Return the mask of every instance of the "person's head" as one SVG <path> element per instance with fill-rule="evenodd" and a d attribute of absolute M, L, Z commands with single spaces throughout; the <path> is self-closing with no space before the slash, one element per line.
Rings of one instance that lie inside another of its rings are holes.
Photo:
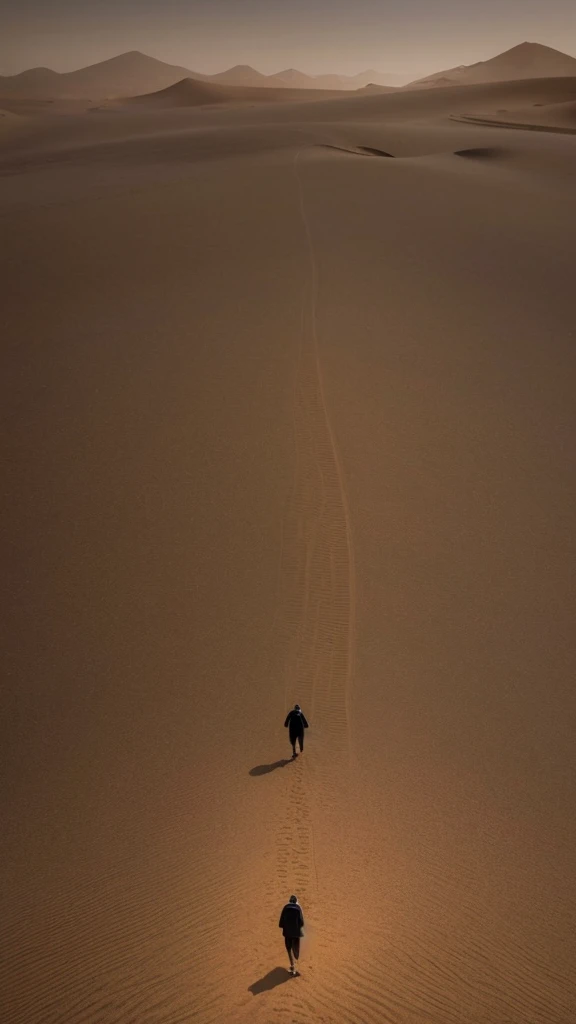
<path fill-rule="evenodd" d="M 299 711 L 301 710 L 300 705 L 295 703 L 294 710 Z"/>
<path fill-rule="evenodd" d="M 291 895 L 289 899 L 289 902 L 292 904 L 297 904 L 298 901 L 296 895 Z"/>

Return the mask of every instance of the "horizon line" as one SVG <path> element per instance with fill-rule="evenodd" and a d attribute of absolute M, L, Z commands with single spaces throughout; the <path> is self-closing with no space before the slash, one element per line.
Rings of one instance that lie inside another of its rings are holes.
<path fill-rule="evenodd" d="M 402 78 L 410 76 L 408 72 L 388 72 L 369 67 L 353 73 L 347 73 L 335 71 L 323 72 L 305 72 L 293 66 L 285 67 L 278 71 L 269 73 L 262 72 L 252 65 L 239 63 L 228 66 L 219 71 L 206 72 L 179 64 L 174 64 L 138 49 L 131 49 L 122 51 L 66 71 L 58 71 L 47 65 L 36 65 L 25 67 L 18 71 L 5 74 L 0 71 L 0 78 L 11 78 L 30 71 L 45 70 L 57 75 L 63 75 L 72 74 L 124 56 L 139 55 L 166 65 L 170 67 L 177 67 L 207 77 L 211 77 L 238 68 L 247 68 L 266 78 L 270 78 L 289 71 L 296 71 L 310 78 L 317 78 L 333 76 L 345 79 L 352 79 L 369 71 L 381 75 L 388 75 L 394 78 Z M 547 49 L 554 50 L 558 53 L 576 59 L 576 56 L 542 43 L 524 40 L 484 59 L 487 61 L 510 51 L 520 46 L 541 46 Z M 453 67 L 470 67 L 485 61 L 474 61 L 470 64 L 459 63 Z M 417 80 L 436 72 L 420 73 L 409 81 Z"/>

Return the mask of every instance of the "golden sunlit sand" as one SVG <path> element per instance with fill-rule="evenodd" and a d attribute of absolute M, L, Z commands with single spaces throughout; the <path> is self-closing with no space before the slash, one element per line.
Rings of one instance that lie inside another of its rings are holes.
<path fill-rule="evenodd" d="M 198 106 L 137 103 L 16 112 L 1 121 L 2 318 L 4 339 L 5 653 L 2 961 L 0 1003 L 6 1024 L 382 1024 L 571 1024 L 576 1018 L 574 507 L 576 139 L 570 134 L 502 129 L 453 117 L 566 124 L 574 117 L 576 78 L 298 101 Z M 277 916 L 293 891 L 307 919 L 298 977 L 291 979 Z M 292 763 L 283 717 L 297 700 L 310 722 L 304 755 Z"/>

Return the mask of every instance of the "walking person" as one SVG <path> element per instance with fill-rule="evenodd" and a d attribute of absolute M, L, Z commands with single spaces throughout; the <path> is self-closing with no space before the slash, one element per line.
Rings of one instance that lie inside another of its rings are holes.
<path fill-rule="evenodd" d="M 304 739 L 304 729 L 308 728 L 308 723 L 299 705 L 295 704 L 294 709 L 289 712 L 285 720 L 284 727 L 289 727 L 289 737 L 293 750 L 293 758 L 297 757 L 296 744 L 298 741 L 300 748 L 300 752 L 303 753 Z"/>
<path fill-rule="evenodd" d="M 291 895 L 288 902 L 283 908 L 280 916 L 279 925 L 283 932 L 286 949 L 288 953 L 290 964 L 290 974 L 294 976 L 298 973 L 296 969 L 295 961 L 298 961 L 300 950 L 300 940 L 303 934 L 304 920 L 302 909 L 295 895 Z"/>

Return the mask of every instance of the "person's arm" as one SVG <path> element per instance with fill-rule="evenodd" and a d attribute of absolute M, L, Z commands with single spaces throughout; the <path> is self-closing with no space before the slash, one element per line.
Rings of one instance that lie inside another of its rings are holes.
<path fill-rule="evenodd" d="M 292 712 L 289 712 L 284 723 L 284 727 L 288 727 Z"/>
<path fill-rule="evenodd" d="M 284 907 L 283 909 L 280 916 L 279 923 L 279 927 L 281 928 L 283 927 L 284 911 Z"/>
<path fill-rule="evenodd" d="M 302 934 L 304 927 L 304 920 L 303 913 L 301 907 L 299 908 L 300 912 L 300 916 L 299 914 L 300 920 L 300 931 Z"/>
<path fill-rule="evenodd" d="M 304 728 L 308 728 L 309 726 L 304 714 L 302 714 L 302 717 Z"/>

